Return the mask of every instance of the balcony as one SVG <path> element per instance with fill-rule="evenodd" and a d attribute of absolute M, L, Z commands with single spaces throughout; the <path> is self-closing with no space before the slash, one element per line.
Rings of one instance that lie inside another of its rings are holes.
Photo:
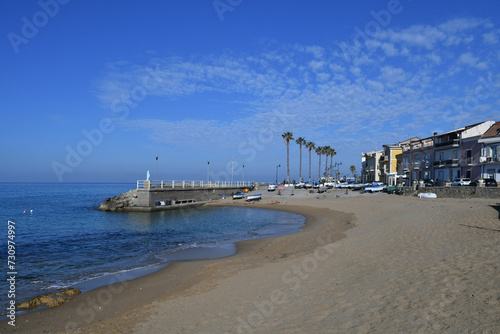
<path fill-rule="evenodd" d="M 486 163 L 499 162 L 500 160 L 500 156 L 480 156 L 480 158 L 479 162 L 482 163 Z"/>
<path fill-rule="evenodd" d="M 433 164 L 434 167 L 454 166 L 458 166 L 459 160 L 460 159 L 450 159 L 448 160 L 442 160 L 434 161 Z"/>
<path fill-rule="evenodd" d="M 438 143 L 434 143 L 435 148 L 442 147 L 450 146 L 451 147 L 459 147 L 460 143 L 460 140 L 458 139 L 454 139 L 450 140 Z"/>

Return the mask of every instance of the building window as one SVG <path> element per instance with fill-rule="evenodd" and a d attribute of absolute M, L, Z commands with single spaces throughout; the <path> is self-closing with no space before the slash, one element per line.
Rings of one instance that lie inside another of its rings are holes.
<path fill-rule="evenodd" d="M 420 168 L 420 155 L 415 155 L 414 158 L 414 168 L 418 168 L 416 169 Z"/>
<path fill-rule="evenodd" d="M 472 163 L 472 150 L 470 149 L 468 149 L 466 153 L 466 160 L 468 161 L 466 161 L 468 165 L 471 165 Z"/>

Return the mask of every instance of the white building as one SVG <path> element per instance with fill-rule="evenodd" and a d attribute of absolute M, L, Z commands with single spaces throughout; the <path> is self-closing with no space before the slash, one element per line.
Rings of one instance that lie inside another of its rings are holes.
<path fill-rule="evenodd" d="M 500 182 L 500 122 L 496 122 L 482 135 L 478 141 L 482 146 L 480 159 L 480 163 L 482 167 L 481 172 L 481 176 L 486 179 L 487 178 L 494 178 L 498 182 Z"/>

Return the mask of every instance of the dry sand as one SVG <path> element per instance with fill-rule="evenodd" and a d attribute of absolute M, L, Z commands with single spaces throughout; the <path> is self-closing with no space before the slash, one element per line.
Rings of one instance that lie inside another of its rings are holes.
<path fill-rule="evenodd" d="M 82 295 L 58 308 L 33 312 L 24 316 L 18 316 L 16 333 L 50 333 L 59 331 L 73 333 L 484 333 L 500 333 L 500 200 L 420 199 L 383 194 L 356 194 L 337 191 L 321 194 L 286 190 L 281 196 L 263 191 L 264 198 L 260 203 L 244 204 L 230 200 L 220 201 L 215 205 L 245 205 L 300 213 L 306 216 L 307 224 L 302 232 L 278 237 L 238 243 L 238 254 L 224 259 L 179 263 L 142 278 L 97 289 Z M 1 333 L 15 332 L 4 321 L 0 328 Z M 67 325 L 77 325 L 77 329 L 63 331 Z"/>

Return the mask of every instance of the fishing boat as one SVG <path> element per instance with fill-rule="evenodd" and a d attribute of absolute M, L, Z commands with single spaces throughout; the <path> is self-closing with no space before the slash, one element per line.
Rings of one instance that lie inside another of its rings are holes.
<path fill-rule="evenodd" d="M 397 186 L 395 185 L 391 186 L 388 186 L 383 188 L 383 192 L 388 192 L 386 193 L 392 194 L 397 190 Z"/>
<path fill-rule="evenodd" d="M 297 189 L 301 189 L 305 188 L 305 183 L 301 182 L 296 184 L 295 184 L 294 188 Z"/>
<path fill-rule="evenodd" d="M 309 182 L 305 184 L 304 187 L 306 189 L 311 189 L 313 187 L 313 183 Z"/>
<path fill-rule="evenodd" d="M 419 195 L 418 193 L 418 198 L 437 198 L 437 195 L 434 193 L 420 193 Z"/>
<path fill-rule="evenodd" d="M 258 194 L 250 195 L 246 196 L 246 200 L 249 201 L 260 200 L 262 198 L 262 194 L 260 193 Z"/>
<path fill-rule="evenodd" d="M 382 191 L 385 186 L 381 183 L 374 183 L 370 186 L 365 187 L 365 192 L 372 192 L 370 193 L 378 192 Z"/>
<path fill-rule="evenodd" d="M 244 193 L 240 193 L 242 192 L 234 194 L 233 193 L 232 199 L 240 199 L 244 198 Z"/>
<path fill-rule="evenodd" d="M 366 187 L 368 185 L 364 183 L 356 183 L 358 184 L 354 184 L 352 188 L 352 190 L 360 190 Z"/>

